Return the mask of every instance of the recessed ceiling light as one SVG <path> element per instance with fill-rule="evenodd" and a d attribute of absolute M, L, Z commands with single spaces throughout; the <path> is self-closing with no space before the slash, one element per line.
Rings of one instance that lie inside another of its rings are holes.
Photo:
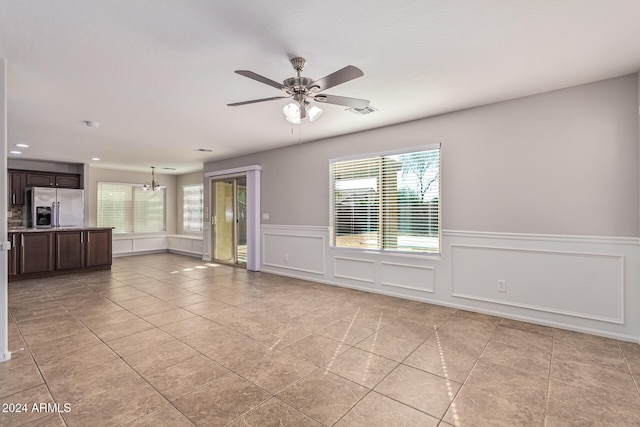
<path fill-rule="evenodd" d="M 9 150 L 9 154 L 22 154 L 22 152 L 20 151 L 15 150 L 11 150 L 10 152 Z"/>
<path fill-rule="evenodd" d="M 96 128 L 98 128 L 100 125 L 100 123 L 92 121 L 88 121 L 87 119 L 87 121 L 83 121 L 87 127 Z"/>
<path fill-rule="evenodd" d="M 100 161 L 101 159 L 97 157 L 92 157 L 91 160 L 94 161 Z"/>
<path fill-rule="evenodd" d="M 17 147 L 23 148 L 27 148 L 30 146 L 28 145 L 23 143 L 19 143 L 14 145 Z"/>
<path fill-rule="evenodd" d="M 196 148 L 198 149 L 194 149 L 194 151 L 203 152 L 211 152 L 214 150 L 203 148 Z"/>
<path fill-rule="evenodd" d="M 176 168 L 170 167 L 164 167 L 161 169 L 166 170 L 176 170 Z"/>

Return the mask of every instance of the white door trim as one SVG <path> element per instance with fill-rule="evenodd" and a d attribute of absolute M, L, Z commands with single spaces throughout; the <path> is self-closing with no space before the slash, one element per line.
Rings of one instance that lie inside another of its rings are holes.
<path fill-rule="evenodd" d="M 246 269 L 252 271 L 260 271 L 261 258 L 260 201 L 260 189 L 261 165 L 249 165 L 249 166 L 217 171 L 206 172 L 204 175 L 208 180 L 210 189 L 213 180 L 226 176 L 241 175 L 246 175 L 247 187 L 247 260 Z M 206 239 L 208 248 L 207 253 L 212 255 L 212 240 Z M 211 191 L 209 190 L 209 210 L 210 214 L 213 201 L 211 199 Z"/>

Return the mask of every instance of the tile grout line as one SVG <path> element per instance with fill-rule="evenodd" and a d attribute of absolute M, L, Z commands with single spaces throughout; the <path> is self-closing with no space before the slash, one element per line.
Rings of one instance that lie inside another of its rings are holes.
<path fill-rule="evenodd" d="M 639 396 L 640 396 L 640 386 L 639 381 L 636 381 L 631 364 L 630 364 L 626 354 L 623 350 L 620 344 L 621 343 L 617 343 L 618 347 L 620 351 L 621 352 L 626 365 L 632 381 L 635 385 Z M 636 344 L 636 345 L 640 345 L 640 344 Z"/>
<path fill-rule="evenodd" d="M 21 351 L 27 351 L 32 359 L 43 383 L 52 400 L 56 403 L 58 402 L 54 397 L 50 389 L 49 385 L 44 376 L 42 372 L 39 364 L 33 354 L 31 350 L 30 346 L 28 342 L 25 338 L 21 328 L 18 323 L 13 314 L 9 311 L 8 313 L 11 317 L 15 326 L 19 333 L 26 347 Z M 59 413 L 60 417 L 63 421 L 66 427 L 69 424 L 63 414 Z M 16 392 L 17 393 L 32 389 L 38 387 L 39 385 Z M 46 412 L 43 417 L 37 418 L 36 420 L 46 417 Z M 47 292 L 46 289 L 42 288 Z"/>
<path fill-rule="evenodd" d="M 177 412 L 186 418 L 189 419 L 186 415 L 175 407 L 172 402 L 167 399 L 140 374 L 140 372 L 135 369 L 121 356 L 112 349 L 107 342 L 102 339 L 95 334 L 76 313 L 79 309 L 79 305 L 77 308 L 75 302 L 70 302 L 70 307 L 75 308 L 72 310 L 65 305 L 62 301 L 69 297 L 69 293 L 64 290 L 66 289 L 61 289 L 59 293 L 60 299 L 52 294 L 53 291 L 58 292 L 55 288 L 55 283 L 52 282 L 47 285 L 38 283 L 39 291 L 48 296 L 59 306 L 74 319 L 80 323 L 85 328 L 102 343 L 114 353 L 134 372 L 140 377 L 157 393 L 164 398 L 165 401 L 169 403 Z M 551 351 L 549 357 L 549 366 L 547 372 L 547 378 L 545 402 L 543 414 L 543 422 L 545 426 L 547 423 L 547 417 L 549 409 L 551 387 L 552 369 L 554 360 L 559 360 L 560 354 L 556 355 L 558 348 L 556 344 L 559 344 L 554 333 L 551 342 Z M 336 422 L 341 420 L 361 402 L 374 391 L 374 388 L 384 380 L 401 365 L 408 366 L 405 363 L 411 355 L 415 354 L 421 346 L 432 345 L 425 343 L 434 335 L 429 335 L 431 336 L 423 340 L 399 362 L 393 361 L 399 363 L 376 384 L 372 388 L 364 387 L 367 392 L 349 408 L 343 413 L 340 416 Z M 479 356 L 475 357 L 475 360 L 471 369 L 467 375 L 460 388 L 458 393 L 449 401 L 451 402 L 445 411 L 442 417 L 439 418 L 441 426 L 445 424 L 443 420 L 453 402 L 464 386 L 468 384 L 469 379 L 472 375 L 473 371 L 477 369 L 480 360 L 487 352 L 489 343 L 493 341 L 497 328 L 503 325 L 505 319 L 501 319 L 494 327 L 491 336 L 484 345 Z M 283 401 L 277 394 L 273 394 L 239 374 L 234 370 L 222 365 L 226 369 L 235 374 L 259 388 L 265 391 L 269 397 L 237 416 L 230 422 L 233 423 L 247 414 L 255 410 L 261 406 L 275 398 L 279 402 L 286 406 L 296 408 L 296 411 L 311 419 L 316 420 L 303 411 Z M 50 396 L 53 397 L 51 390 L 40 369 L 40 364 L 37 363 L 29 345 L 27 341 L 24 339 L 23 328 L 19 326 L 12 313 L 11 313 L 13 321 L 19 335 L 25 344 L 25 347 L 30 354 L 30 356 L 35 364 L 47 390 Z M 185 308 L 177 306 L 175 303 L 159 298 L 154 295 L 130 285 L 119 282 L 129 287 L 137 290 L 159 299 L 163 302 L 175 307 L 193 314 L 193 318 L 201 318 L 218 325 L 220 324 L 199 314 L 190 311 Z M 178 338 L 164 331 L 161 326 L 156 326 L 155 324 L 151 324 L 152 330 L 158 330 L 167 333 L 172 339 L 181 343 L 197 352 L 197 355 L 202 355 L 216 363 L 218 363 L 216 360 L 205 354 L 183 341 L 185 336 Z M 629 374 L 635 386 L 636 392 L 640 393 L 640 382 L 635 379 L 631 369 L 630 360 L 622 350 L 622 344 L 618 343 L 616 344 L 623 357 Z M 216 301 L 228 305 L 232 307 L 241 309 L 258 316 L 262 316 L 261 312 L 254 312 L 238 306 L 228 304 L 222 301 L 220 301 L 212 297 L 207 293 L 203 291 L 202 295 L 196 292 L 188 291 L 195 295 L 199 295 L 207 299 L 207 301 Z M 92 292 L 105 298 L 105 300 L 110 301 L 119 306 L 117 302 L 111 300 L 107 297 L 101 294 L 99 290 L 104 288 L 96 286 L 95 287 L 91 286 L 89 282 L 83 282 L 82 286 Z M 283 389 L 276 393 L 279 393 L 298 383 L 323 368 L 320 366 L 309 373 L 298 379 Z M 313 294 L 322 296 L 323 307 L 329 307 L 333 302 L 331 298 L 325 298 L 324 296 L 329 294 L 309 291 Z M 176 289 L 181 289 L 183 288 L 170 283 L 165 283 L 158 279 L 149 276 L 150 280 L 155 280 L 165 284 L 158 284 L 159 287 L 167 286 Z M 393 401 L 426 414 L 431 415 L 408 404 L 385 395 L 382 395 Z M 33 300 L 28 293 L 24 292 L 22 297 L 24 301 L 20 306 L 27 306 L 29 300 Z M 238 329 L 234 327 L 232 330 L 239 333 L 253 341 L 263 343 L 248 335 L 245 330 L 238 332 Z M 140 418 L 156 412 L 162 408 L 166 407 L 164 404 L 149 414 L 144 414 L 134 420 L 128 421 L 126 423 L 134 422 Z M 80 282 L 75 283 L 74 280 L 69 281 L 68 285 L 69 291 Z M 120 307 L 125 311 L 132 314 L 138 319 L 145 319 L 121 306 Z M 460 311 L 457 310 L 447 318 L 440 326 L 444 326 L 450 318 Z M 436 341 L 439 341 L 438 333 L 439 329 L 437 325 L 434 325 L 434 328 L 436 336 Z M 253 293 L 248 293 L 247 296 L 254 298 L 260 298 L 260 296 Z M 192 279 L 197 280 L 208 281 L 213 279 L 213 276 L 200 279 Z M 358 383 L 342 376 L 338 374 L 334 374 L 348 381 L 358 384 Z M 61 414 L 60 417 L 66 426 L 68 425 L 67 421 Z M 343 344 L 344 344 L 345 337 L 349 332 L 347 331 L 343 337 L 343 340 L 337 342 Z M 238 279 L 240 283 L 247 285 L 248 281 Z M 162 343 L 149 347 L 149 350 L 162 345 Z M 376 335 L 381 328 L 377 327 L 373 335 Z M 147 348 L 131 353 L 134 354 L 147 350 Z M 400 308 L 400 305 L 388 304 L 390 308 L 391 306 Z M 340 319 L 331 324 L 333 325 L 345 318 L 340 317 Z M 370 348 L 368 352 L 370 355 L 370 360 L 373 353 Z M 358 342 L 364 341 L 372 335 L 369 335 Z M 152 268 L 151 262 L 144 268 Z M 433 375 L 433 373 L 416 368 L 422 372 L 426 372 Z M 180 322 L 182 320 L 177 320 L 177 321 L 167 324 L 168 325 Z M 212 381 L 202 386 L 202 389 L 212 382 Z M 286 353 L 288 355 L 298 359 L 296 356 Z M 286 325 L 289 322 L 278 322 Z M 356 348 L 357 343 L 350 347 Z M 337 311 L 334 317 L 339 317 Z M 222 325 L 220 326 L 229 329 L 227 326 Z M 500 338 L 496 335 L 495 335 L 495 340 Z M 315 334 L 319 331 L 315 331 L 310 334 Z M 445 371 L 445 380 L 448 376 Z M 149 287 L 148 290 L 153 290 L 154 288 Z M 229 289 L 229 287 L 223 287 L 222 289 Z M 384 358 L 387 359 L 385 356 L 377 355 Z M 324 362 L 323 365 L 327 365 L 328 362 Z M 320 312 L 321 308 L 315 311 Z M 408 310 L 406 314 L 411 314 Z M 70 336 L 74 335 L 75 331 L 70 335 Z M 305 338 L 300 338 L 297 342 Z M 272 354 L 270 353 L 265 353 L 265 355 Z M 256 280 L 252 283 L 258 283 Z M 332 340 L 330 337 L 324 337 Z M 197 285 L 201 287 L 205 285 Z M 225 299 L 230 300 L 226 296 Z M 508 345 L 512 345 L 510 341 Z M 133 335 L 136 333 L 128 335 L 127 336 Z M 34 298 L 37 296 L 35 293 Z M 48 317 L 47 315 L 42 318 Z M 375 345 L 375 342 L 371 345 Z M 199 391 L 201 388 L 197 388 Z M 240 326 L 237 327 L 241 329 Z M 514 327 L 513 329 L 518 329 Z M 194 391 L 189 392 L 193 393 Z"/>
<path fill-rule="evenodd" d="M 547 379 L 547 388 L 546 393 L 545 406 L 543 416 L 544 416 L 543 421 L 543 426 L 546 427 L 548 422 L 549 406 L 550 401 L 551 383 L 551 374 L 553 367 L 553 363 L 555 351 L 556 339 L 555 332 L 552 337 L 552 341 L 551 350 L 549 361 L 549 367 Z"/>

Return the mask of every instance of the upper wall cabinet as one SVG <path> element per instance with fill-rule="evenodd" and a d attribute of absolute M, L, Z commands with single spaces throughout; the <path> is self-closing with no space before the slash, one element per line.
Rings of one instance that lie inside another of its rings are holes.
<path fill-rule="evenodd" d="M 62 188 L 81 188 L 80 180 L 80 176 L 76 174 L 54 174 L 54 186 Z"/>
<path fill-rule="evenodd" d="M 80 174 L 72 174 L 32 171 L 17 170 L 8 170 L 9 185 L 8 187 L 9 205 L 14 206 L 22 206 L 25 202 L 25 188 L 33 186 L 40 187 L 75 188 L 82 188 Z"/>
<path fill-rule="evenodd" d="M 34 172 L 26 171 L 26 186 L 50 187 L 67 188 L 81 188 L 80 183 L 80 175 L 76 174 L 63 174 L 43 172 Z"/>
<path fill-rule="evenodd" d="M 24 200 L 26 183 L 26 172 L 22 171 L 9 171 L 9 204 L 13 206 L 20 206 L 24 204 Z"/>
<path fill-rule="evenodd" d="M 26 186 L 38 186 L 40 187 L 53 186 L 54 182 L 53 174 L 49 173 L 31 172 L 26 172 Z"/>

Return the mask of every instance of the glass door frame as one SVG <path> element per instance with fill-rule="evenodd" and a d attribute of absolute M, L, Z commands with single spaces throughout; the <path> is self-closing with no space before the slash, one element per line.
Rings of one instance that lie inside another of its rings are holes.
<path fill-rule="evenodd" d="M 246 175 L 231 177 L 223 177 L 212 179 L 210 188 L 212 204 L 211 226 L 212 258 L 215 262 L 241 266 L 246 266 L 246 183 Z M 218 195 L 218 191 L 224 191 L 224 194 Z M 224 206 L 218 206 L 221 202 Z"/>
<path fill-rule="evenodd" d="M 204 242 L 203 260 L 208 261 L 212 261 L 213 250 L 211 216 L 213 212 L 213 201 L 211 198 L 211 191 L 212 181 L 221 178 L 236 177 L 240 175 L 245 175 L 247 179 L 247 201 L 246 206 L 247 212 L 247 257 L 246 268 L 250 271 L 260 271 L 262 262 L 261 255 L 261 222 L 260 218 L 261 212 L 260 196 L 261 182 L 261 173 L 262 167 L 259 165 L 250 165 L 229 169 L 204 172 L 205 195 L 206 193 L 204 211 L 205 218 L 203 234 Z"/>

